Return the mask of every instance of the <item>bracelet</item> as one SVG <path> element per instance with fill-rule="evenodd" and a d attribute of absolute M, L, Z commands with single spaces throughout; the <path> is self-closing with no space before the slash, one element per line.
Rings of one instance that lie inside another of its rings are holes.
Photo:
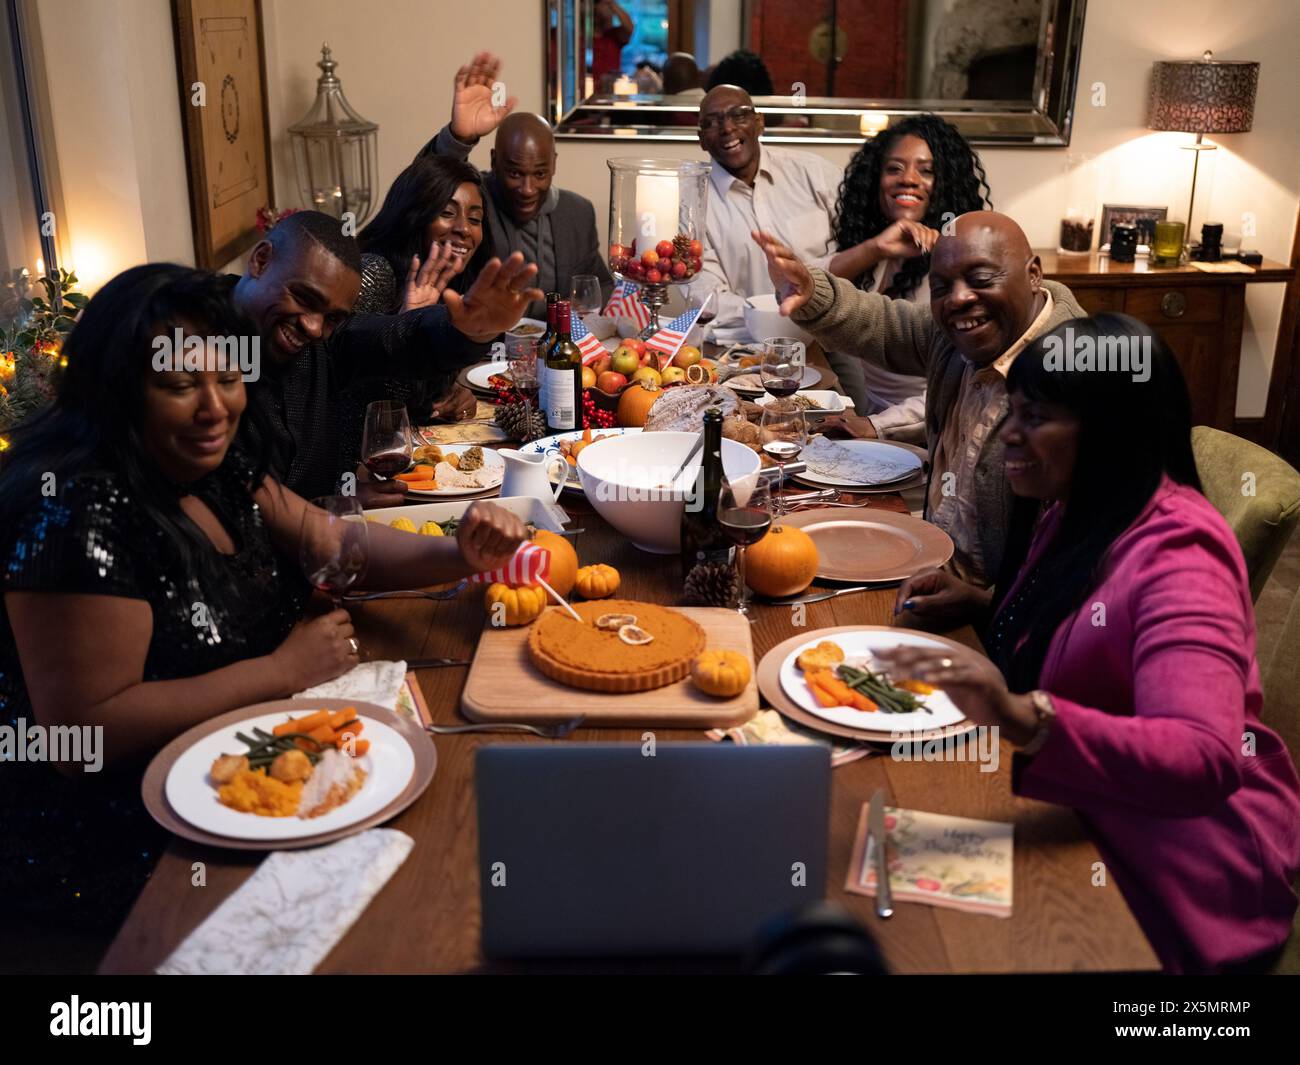
<path fill-rule="evenodd" d="M 1049 694 L 1039 689 L 1028 693 L 1036 715 L 1037 728 L 1034 734 L 1027 742 L 1018 748 L 1020 754 L 1032 756 L 1038 753 L 1046 743 L 1051 733 L 1051 727 L 1056 718 L 1056 711 Z"/>

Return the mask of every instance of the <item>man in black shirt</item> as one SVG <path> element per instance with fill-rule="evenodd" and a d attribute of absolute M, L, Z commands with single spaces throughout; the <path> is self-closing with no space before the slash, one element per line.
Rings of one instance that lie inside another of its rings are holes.
<path fill-rule="evenodd" d="M 309 499 L 338 492 L 341 470 L 338 463 L 335 396 L 346 385 L 362 377 L 426 377 L 439 367 L 467 364 L 482 357 L 489 341 L 516 323 L 530 300 L 543 295 L 529 285 L 537 268 L 514 254 L 504 263 L 490 261 L 465 296 L 444 289 L 439 303 L 421 306 L 425 299 L 412 301 L 421 308 L 401 315 L 351 315 L 360 287 L 360 253 L 354 238 L 344 234 L 339 220 L 315 211 L 300 211 L 279 222 L 252 251 L 245 274 L 235 282 L 234 301 L 258 325 L 262 346 L 261 378 L 250 387 L 250 401 L 264 404 L 275 437 L 267 442 L 273 471 L 289 488 Z M 364 504 L 381 506 L 400 501 L 401 483 L 360 481 L 356 489 Z M 426 285 L 436 271 L 429 269 L 412 280 L 414 286 Z"/>

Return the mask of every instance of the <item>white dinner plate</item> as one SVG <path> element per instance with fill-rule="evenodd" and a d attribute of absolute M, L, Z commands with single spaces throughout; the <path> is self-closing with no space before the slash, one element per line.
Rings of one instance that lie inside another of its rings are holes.
<path fill-rule="evenodd" d="M 542 320 L 524 317 L 506 332 L 506 336 L 534 340 L 540 340 L 547 328 L 547 323 Z"/>
<path fill-rule="evenodd" d="M 242 754 L 249 748 L 235 736 L 239 731 L 251 737 L 254 727 L 270 732 L 288 716 L 280 712 L 247 719 L 205 736 L 178 757 L 165 781 L 166 800 L 180 818 L 202 831 L 234 839 L 268 841 L 308 838 L 348 827 L 380 811 L 403 793 L 415 770 L 415 755 L 406 739 L 394 729 L 357 708 L 365 726 L 361 737 L 370 741 L 368 752 L 355 760 L 368 775 L 360 790 L 345 804 L 319 817 L 308 819 L 296 817 L 268 817 L 237 811 L 222 804 L 207 772 L 220 754 Z"/>
<path fill-rule="evenodd" d="M 547 436 L 521 446 L 517 449 L 526 454 L 545 454 L 556 455 L 561 453 L 559 445 L 563 441 L 571 441 L 580 439 L 585 431 L 579 430 Z M 593 437 L 621 436 L 640 433 L 643 429 L 636 427 L 614 427 L 591 430 Z M 576 467 L 569 466 L 565 487 L 581 494 L 582 490 Z M 551 482 L 556 483 L 556 478 L 552 475 Z"/>
<path fill-rule="evenodd" d="M 921 471 L 923 464 L 920 456 L 907 449 L 883 441 L 846 439 L 837 439 L 829 442 L 850 451 L 863 460 L 887 464 L 896 469 L 897 473 L 876 479 L 849 479 L 819 471 L 810 464 L 804 471 L 797 474 L 798 479 L 820 487 L 850 488 L 855 487 L 868 487 L 905 481 Z M 807 463 L 809 448 L 805 448 L 800 458 Z"/>
<path fill-rule="evenodd" d="M 484 458 L 482 484 L 477 487 L 456 488 L 452 487 L 426 491 L 408 490 L 407 495 L 413 498 L 425 498 L 430 499 L 463 497 L 478 494 L 499 487 L 504 479 L 505 465 L 504 459 L 493 449 L 482 445 L 466 444 L 437 444 L 442 452 L 462 454 L 474 446 L 482 447 Z"/>
<path fill-rule="evenodd" d="M 796 662 L 797 655 L 823 641 L 811 638 L 791 652 L 781 664 L 779 674 L 782 691 L 801 708 L 822 719 L 847 727 L 881 733 L 886 736 L 893 732 L 907 733 L 945 727 L 965 720 L 964 715 L 942 691 L 921 697 L 931 712 L 919 711 L 901 714 L 862 711 L 847 707 L 823 707 L 812 694 Z M 853 662 L 877 651 L 900 646 L 945 646 L 916 633 L 862 630 L 836 634 L 833 641 L 843 649 L 847 660 Z"/>
<path fill-rule="evenodd" d="M 831 390 L 801 390 L 795 393 L 819 405 L 805 410 L 805 418 L 816 418 L 834 414 L 843 414 L 854 409 L 853 399 Z M 753 400 L 757 405 L 765 407 L 777 401 L 778 398 L 765 393 Z"/>
<path fill-rule="evenodd" d="M 765 394 L 758 367 L 754 367 L 752 371 L 729 379 L 722 384 L 739 393 L 747 395 L 758 395 Z M 800 390 L 812 388 L 821 380 L 821 373 L 816 367 L 804 366 L 799 385 Z"/>
<path fill-rule="evenodd" d="M 465 370 L 465 380 L 472 388 L 485 392 L 492 392 L 493 388 L 489 381 L 490 376 L 499 375 L 509 378 L 509 363 L 505 360 L 490 360 L 475 365 Z"/>

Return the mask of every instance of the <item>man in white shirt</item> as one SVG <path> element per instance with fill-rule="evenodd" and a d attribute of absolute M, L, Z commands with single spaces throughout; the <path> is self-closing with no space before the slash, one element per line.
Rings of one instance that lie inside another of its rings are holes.
<path fill-rule="evenodd" d="M 736 86 L 722 85 L 711 90 L 700 104 L 698 140 L 713 160 L 701 272 L 691 286 L 691 295 L 698 299 L 714 291 L 715 338 L 721 342 L 749 339 L 742 316 L 746 297 L 773 292 L 765 257 L 750 236 L 756 230 L 773 233 L 807 264 L 825 267 L 836 250 L 831 230 L 842 171 L 815 154 L 759 145 L 765 122 L 748 93 Z"/>

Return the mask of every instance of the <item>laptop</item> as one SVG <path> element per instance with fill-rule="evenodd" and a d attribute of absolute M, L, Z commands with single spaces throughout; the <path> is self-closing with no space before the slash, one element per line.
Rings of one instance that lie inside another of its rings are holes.
<path fill-rule="evenodd" d="M 506 745 L 479 748 L 476 761 L 483 952 L 490 958 L 558 958 L 645 955 L 734 955 L 749 950 L 762 926 L 772 919 L 825 898 L 831 752 L 823 746 L 748 747 L 711 743 L 658 744 L 651 756 L 640 744 Z"/>

